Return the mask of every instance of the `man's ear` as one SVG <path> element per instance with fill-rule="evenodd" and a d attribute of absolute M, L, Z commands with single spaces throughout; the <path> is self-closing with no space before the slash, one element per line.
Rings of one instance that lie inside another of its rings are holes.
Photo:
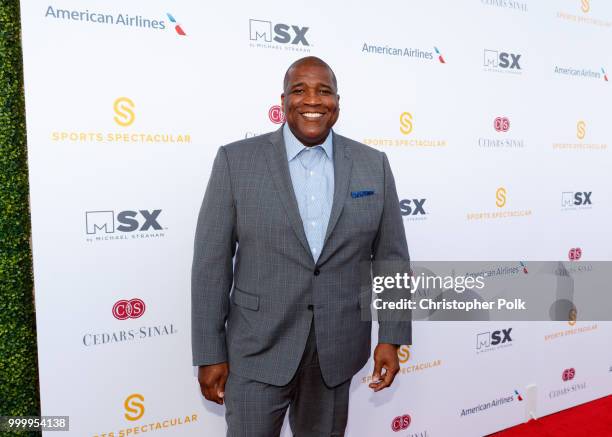
<path fill-rule="evenodd" d="M 281 95 L 281 107 L 284 113 L 284 107 L 285 109 L 284 105 L 285 95 L 283 92 Z"/>

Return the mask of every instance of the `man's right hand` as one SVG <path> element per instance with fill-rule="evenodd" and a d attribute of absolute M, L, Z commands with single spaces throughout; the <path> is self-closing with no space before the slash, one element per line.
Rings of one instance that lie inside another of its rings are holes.
<path fill-rule="evenodd" d="M 229 367 L 227 362 L 211 365 L 199 366 L 198 374 L 198 378 L 202 394 L 208 400 L 222 405 L 224 402 L 223 398 L 224 398 L 225 385 L 229 374 Z"/>

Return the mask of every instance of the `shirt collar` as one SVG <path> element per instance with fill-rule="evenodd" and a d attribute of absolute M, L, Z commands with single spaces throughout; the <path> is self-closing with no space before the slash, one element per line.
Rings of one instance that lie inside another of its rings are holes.
<path fill-rule="evenodd" d="M 284 123 L 283 128 L 283 136 L 285 144 L 287 155 L 288 161 L 290 161 L 296 157 L 305 147 L 295 136 L 291 131 L 287 123 Z M 320 146 L 324 151 L 329 159 L 333 161 L 333 138 L 332 131 L 331 129 L 326 139 Z"/>

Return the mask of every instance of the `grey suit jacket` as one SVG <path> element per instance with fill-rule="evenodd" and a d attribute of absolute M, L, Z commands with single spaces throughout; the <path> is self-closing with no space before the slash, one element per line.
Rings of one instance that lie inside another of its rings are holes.
<path fill-rule="evenodd" d="M 193 365 L 198 366 L 228 361 L 231 371 L 244 377 L 275 385 L 285 385 L 291 380 L 299 364 L 313 319 L 320 366 L 326 384 L 333 387 L 352 377 L 368 360 L 371 347 L 371 321 L 362 321 L 360 307 L 369 307 L 370 292 L 360 294 L 360 268 L 373 260 L 391 260 L 408 261 L 408 250 L 394 180 L 386 155 L 374 149 L 333 133 L 335 187 L 332 208 L 323 249 L 315 265 L 305 234 L 293 188 L 281 129 L 274 132 L 220 147 L 215 159 L 197 223 L 192 271 L 192 341 Z M 411 325 L 409 321 L 380 321 L 378 342 L 397 344 L 411 344 Z M 351 192 L 373 190 L 373 196 L 353 197 Z"/>

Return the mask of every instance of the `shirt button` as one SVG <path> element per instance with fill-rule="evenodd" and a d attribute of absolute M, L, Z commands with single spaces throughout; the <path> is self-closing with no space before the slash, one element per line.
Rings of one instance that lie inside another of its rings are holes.
<path fill-rule="evenodd" d="M 311 170 L 309 173 L 310 176 L 313 176 L 314 174 L 313 170 L 312 172 Z"/>
<path fill-rule="evenodd" d="M 311 200 L 314 201 L 315 200 L 315 196 L 311 196 Z"/>
<path fill-rule="evenodd" d="M 320 271 L 319 268 L 315 268 L 314 272 L 313 272 L 315 276 L 319 276 L 320 275 Z"/>

